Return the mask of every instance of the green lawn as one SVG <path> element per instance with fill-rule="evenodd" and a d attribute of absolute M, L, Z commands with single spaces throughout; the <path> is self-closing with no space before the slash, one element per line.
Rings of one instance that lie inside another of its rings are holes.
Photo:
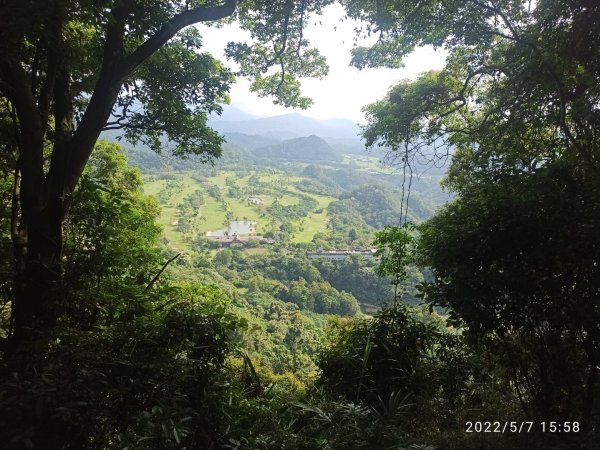
<path fill-rule="evenodd" d="M 318 205 L 317 210 L 322 209 L 321 213 L 311 212 L 307 218 L 295 222 L 295 224 L 300 230 L 295 233 L 292 242 L 297 243 L 310 242 L 316 233 L 326 230 L 327 223 L 328 221 L 327 208 L 331 202 L 335 201 L 336 197 L 325 196 L 314 194 L 305 194 L 310 196 L 317 201 Z M 291 189 L 293 189 L 297 191 L 296 187 Z"/>
<path fill-rule="evenodd" d="M 226 212 L 220 202 L 205 194 L 205 204 L 200 209 L 200 218 L 198 224 L 198 231 L 203 234 L 209 231 L 217 230 L 223 228 L 223 224 L 226 218 Z"/>
<path fill-rule="evenodd" d="M 166 184 L 166 180 L 154 180 L 152 181 L 144 180 L 143 190 L 146 195 L 156 196 L 159 192 L 165 189 Z"/>
<path fill-rule="evenodd" d="M 390 172 L 390 167 L 382 165 L 380 162 L 380 158 L 374 156 L 362 155 L 344 155 L 343 164 L 354 164 L 357 170 L 364 172 L 365 171 L 376 171 L 374 172 L 389 174 Z"/>
<path fill-rule="evenodd" d="M 176 229 L 176 225 L 172 225 L 178 218 L 177 209 L 177 205 L 182 202 L 184 198 L 195 190 L 200 188 L 199 184 L 188 175 L 190 174 L 180 173 L 178 178 L 183 180 L 182 189 L 174 190 L 167 204 L 161 204 L 161 215 L 158 222 L 163 226 L 163 232 L 166 238 L 178 249 L 184 249 L 187 245 L 183 234 Z M 157 180 L 153 181 L 149 181 L 144 184 L 144 192 L 148 195 L 156 196 L 166 188 L 167 180 Z"/>
<path fill-rule="evenodd" d="M 310 242 L 316 233 L 326 230 L 327 223 L 327 212 L 323 211 L 322 213 L 311 213 L 304 222 L 300 221 L 295 224 L 302 230 L 296 232 L 291 241 L 295 243 Z"/>
<path fill-rule="evenodd" d="M 270 252 L 270 249 L 263 247 L 258 247 L 254 248 L 248 248 L 244 250 L 247 255 L 254 256 L 264 255 Z"/>
<path fill-rule="evenodd" d="M 280 203 L 285 206 L 297 204 L 299 200 L 298 195 L 309 195 L 317 201 L 318 206 L 315 210 L 323 209 L 320 213 L 312 212 L 306 217 L 295 222 L 295 226 L 303 229 L 295 234 L 292 242 L 309 242 L 315 234 L 325 229 L 327 222 L 327 216 L 326 207 L 336 198 L 304 193 L 295 188 L 292 183 L 299 181 L 302 177 L 292 177 L 271 171 L 260 172 L 256 174 L 262 183 L 268 183 L 272 185 L 269 189 L 277 188 L 277 193 L 271 191 L 257 194 L 265 203 L 258 205 L 248 204 L 245 198 L 232 198 L 228 196 L 227 178 L 234 178 L 236 186 L 243 190 L 248 190 L 248 181 L 252 174 L 241 178 L 236 178 L 236 173 L 231 171 L 220 171 L 217 176 L 208 178 L 204 181 L 224 187 L 221 192 L 229 210 L 233 213 L 234 219 L 242 220 L 246 218 L 257 222 L 256 231 L 260 234 L 276 229 L 277 225 L 269 218 L 267 210 L 277 198 Z M 226 210 L 221 203 L 208 194 L 204 185 L 192 178 L 193 172 L 173 172 L 169 174 L 175 177 L 179 184 L 176 189 L 171 189 L 171 194 L 167 202 L 161 204 L 162 212 L 159 221 L 163 227 L 165 237 L 176 247 L 183 249 L 188 246 L 185 235 L 178 231 L 175 224 L 178 218 L 177 206 L 189 194 L 196 190 L 201 190 L 204 194 L 205 203 L 200 209 L 200 213 L 196 222 L 196 228 L 199 234 L 203 234 L 223 228 L 226 217 Z M 149 195 L 157 196 L 167 188 L 167 180 L 160 179 L 145 182 L 144 192 Z"/>

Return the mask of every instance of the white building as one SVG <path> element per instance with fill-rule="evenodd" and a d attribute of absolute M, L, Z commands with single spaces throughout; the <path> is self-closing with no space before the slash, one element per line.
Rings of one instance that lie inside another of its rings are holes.
<path fill-rule="evenodd" d="M 258 197 L 250 196 L 252 197 L 248 197 L 248 202 L 252 204 L 264 204 L 264 200 Z"/>
<path fill-rule="evenodd" d="M 348 257 L 355 255 L 360 255 L 364 257 L 362 258 L 369 259 L 374 258 L 374 254 L 377 249 L 358 249 L 354 250 L 333 250 L 329 251 L 319 250 L 315 252 L 307 252 L 308 259 L 323 259 L 331 261 L 342 261 Z"/>

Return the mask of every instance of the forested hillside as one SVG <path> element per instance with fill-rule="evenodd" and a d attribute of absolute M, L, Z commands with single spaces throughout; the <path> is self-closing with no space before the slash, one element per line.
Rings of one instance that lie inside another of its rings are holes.
<path fill-rule="evenodd" d="M 293 160 L 316 161 L 337 161 L 341 160 L 341 156 L 335 153 L 331 147 L 322 139 L 315 135 L 311 136 L 286 140 L 274 145 L 254 149 L 254 154 L 263 158 L 269 158 Z"/>
<path fill-rule="evenodd" d="M 8 0 L 0 3 L 0 449 L 224 449 L 273 450 L 600 449 L 600 140 L 600 4 L 593 0 L 361 1 L 145 1 L 53 2 Z M 395 84 L 383 98 L 363 108 L 367 124 L 359 128 L 350 120 L 318 120 L 295 113 L 263 118 L 228 108 L 219 120 L 235 78 L 248 78 L 251 92 L 286 107 L 309 108 L 313 100 L 302 94 L 299 78 L 325 78 L 329 66 L 306 32 L 334 2 L 354 26 L 353 68 L 401 68 L 416 47 L 443 48 L 447 55 L 444 67 Z M 234 69 L 205 51 L 203 23 L 216 25 L 211 32 L 229 33 L 233 22 L 249 37 L 246 42 L 230 42 L 224 52 Z"/>

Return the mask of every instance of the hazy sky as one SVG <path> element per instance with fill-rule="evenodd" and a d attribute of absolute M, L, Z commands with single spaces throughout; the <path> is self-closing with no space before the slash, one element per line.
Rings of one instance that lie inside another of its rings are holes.
<path fill-rule="evenodd" d="M 400 69 L 367 69 L 359 70 L 349 66 L 351 49 L 353 45 L 355 22 L 349 21 L 340 21 L 344 14 L 343 8 L 336 4 L 326 8 L 324 14 L 316 19 L 322 23 L 308 26 L 305 35 L 313 46 L 317 47 L 327 59 L 330 69 L 328 76 L 322 80 L 314 79 L 302 79 L 302 92 L 313 99 L 314 103 L 310 109 L 297 111 L 305 115 L 322 119 L 335 118 L 346 118 L 358 122 L 363 122 L 362 106 L 384 97 L 390 86 L 403 79 L 414 78 L 424 71 L 442 68 L 445 56 L 442 50 L 435 51 L 430 48 L 421 48 L 406 58 L 405 67 Z M 267 116 L 289 113 L 296 110 L 275 105 L 267 98 L 261 99 L 249 91 L 249 82 L 240 77 L 231 90 L 231 105 L 253 114 Z M 204 48 L 225 62 L 223 51 L 227 42 L 247 40 L 250 36 L 236 25 L 229 25 L 220 29 L 201 26 Z M 234 63 L 227 62 L 228 66 L 235 69 Z"/>

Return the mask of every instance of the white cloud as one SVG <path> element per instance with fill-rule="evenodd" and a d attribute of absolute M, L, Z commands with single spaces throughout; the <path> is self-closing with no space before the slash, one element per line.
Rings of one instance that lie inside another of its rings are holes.
<path fill-rule="evenodd" d="M 302 93 L 312 98 L 314 102 L 312 108 L 300 112 L 305 115 L 322 119 L 333 118 L 346 118 L 359 122 L 363 121 L 362 107 L 383 97 L 392 85 L 404 79 L 413 79 L 426 70 L 443 68 L 445 53 L 441 50 L 435 51 L 431 48 L 419 48 L 405 59 L 405 67 L 400 69 L 367 69 L 359 70 L 349 66 L 351 49 L 354 41 L 356 22 L 340 21 L 344 14 L 341 6 L 336 4 L 326 8 L 324 14 L 316 19 L 317 23 L 308 25 L 305 35 L 311 42 L 327 59 L 330 69 L 329 75 L 322 80 L 312 79 L 302 79 Z M 294 111 L 273 104 L 270 99 L 261 99 L 249 91 L 249 81 L 239 78 L 231 91 L 232 105 L 249 113 L 267 116 L 288 113 Z M 239 28 L 236 23 L 219 28 L 200 26 L 202 32 L 204 48 L 216 57 L 224 60 L 223 50 L 228 42 L 249 40 L 249 34 Z M 228 66 L 234 68 L 234 63 L 227 62 Z"/>

